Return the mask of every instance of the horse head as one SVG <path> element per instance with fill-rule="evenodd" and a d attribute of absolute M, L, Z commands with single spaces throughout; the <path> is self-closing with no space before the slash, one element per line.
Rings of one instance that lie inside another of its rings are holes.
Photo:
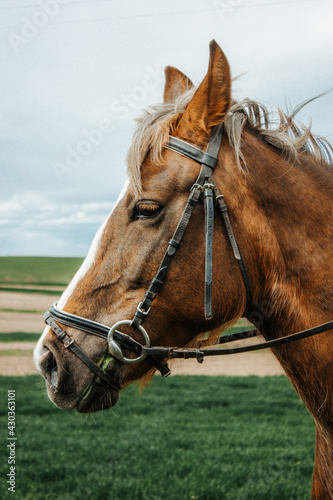
<path fill-rule="evenodd" d="M 177 69 L 167 66 L 163 103 L 144 116 L 139 123 L 128 154 L 128 169 L 129 179 L 110 215 L 96 235 L 86 259 L 59 301 L 57 308 L 68 313 L 110 326 L 133 317 L 159 267 L 170 239 L 179 221 L 191 189 L 200 172 L 200 163 L 168 147 L 169 137 L 173 136 L 204 151 L 215 127 L 223 123 L 231 104 L 231 80 L 228 62 L 220 47 L 213 41 L 210 46 L 210 56 L 208 72 L 196 90 L 189 79 Z M 229 243 L 219 220 L 215 220 L 214 263 L 214 286 L 212 291 L 213 317 L 207 321 L 203 305 L 205 277 L 205 227 L 203 202 L 199 200 L 198 207 L 194 210 L 180 246 L 170 266 L 166 280 L 144 321 L 144 328 L 148 332 L 151 345 L 184 346 L 194 342 L 202 332 L 211 331 L 242 316 L 246 305 L 246 291 Z M 36 365 L 46 380 L 49 396 L 54 403 L 63 408 L 90 411 L 106 408 L 116 403 L 118 397 L 116 385 L 123 386 L 152 372 L 152 366 L 146 359 L 140 363 L 124 364 L 108 353 L 108 345 L 104 339 L 97 338 L 70 326 L 66 331 L 94 362 L 103 368 L 115 382 L 115 387 L 111 388 L 92 373 L 89 367 L 64 346 L 48 325 L 35 350 Z M 224 136 L 219 159 L 215 174 L 217 185 L 228 191 L 228 185 L 240 185 L 235 175 L 233 152 Z M 120 330 L 142 344 L 142 335 L 138 329 L 124 324 Z"/>

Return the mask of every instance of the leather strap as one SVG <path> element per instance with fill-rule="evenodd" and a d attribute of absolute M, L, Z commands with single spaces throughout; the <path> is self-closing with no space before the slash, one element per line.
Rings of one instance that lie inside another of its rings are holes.
<path fill-rule="evenodd" d="M 145 317 L 148 313 L 151 305 L 165 281 L 167 274 L 168 268 L 179 246 L 189 222 L 194 208 L 197 204 L 201 195 L 201 187 L 199 184 L 195 184 L 192 188 L 181 217 L 174 233 L 170 241 L 166 252 L 156 275 L 153 279 L 143 301 L 139 305 L 132 321 L 132 325 L 135 329 L 140 325 Z"/>
<path fill-rule="evenodd" d="M 214 207 L 213 186 L 207 183 L 204 187 L 204 199 L 205 221 L 205 246 L 206 250 L 205 261 L 205 318 L 208 320 L 213 318 L 212 305 L 212 289 L 213 267 L 213 245 L 214 223 Z"/>
<path fill-rule="evenodd" d="M 333 329 L 333 320 L 315 327 L 283 337 L 269 341 L 266 341 L 258 344 L 225 349 L 210 349 L 212 348 L 205 349 L 201 348 L 197 349 L 183 349 L 159 347 L 143 347 L 143 352 L 149 351 L 151 354 L 163 357 L 167 357 L 171 359 L 176 358 L 180 358 L 185 359 L 194 358 L 198 359 L 199 355 L 201 359 L 205 356 L 227 355 L 255 351 L 279 346 L 320 334 L 321 333 L 326 332 Z"/>
<path fill-rule="evenodd" d="M 220 193 L 218 188 L 212 176 L 209 178 L 209 182 L 214 186 L 215 199 L 222 217 L 229 241 L 233 250 L 234 256 L 238 263 L 242 276 L 246 291 L 246 308 L 244 314 L 246 318 L 250 312 L 252 305 L 252 292 L 249 279 L 241 253 L 238 246 L 237 241 L 232 228 L 229 217 L 226 205 L 224 201 L 224 196 Z"/>
<path fill-rule="evenodd" d="M 49 317 L 63 324 L 97 336 L 107 340 L 110 328 L 105 325 L 86 319 L 58 309 L 55 304 L 51 305 L 50 312 L 45 312 L 44 316 L 45 322 L 51 326 L 53 330 L 54 330 L 49 321 L 46 321 L 45 317 L 50 318 Z M 114 334 L 114 338 L 120 346 L 133 352 L 140 355 L 142 346 L 132 338 L 115 330 Z M 163 377 L 167 377 L 171 372 L 166 362 L 157 359 L 152 356 L 147 357 L 147 359 L 156 369 L 158 369 Z M 69 338 L 69 336 L 53 321 L 54 325 Z M 56 331 L 57 336 L 60 338 Z"/>
<path fill-rule="evenodd" d="M 64 325 L 76 328 L 87 333 L 106 339 L 108 338 L 109 327 L 85 318 L 80 317 L 76 315 L 63 311 L 57 308 L 57 303 L 51 304 L 50 311 L 49 311 L 54 320 Z"/>
<path fill-rule="evenodd" d="M 202 165 L 202 174 L 204 177 L 203 193 L 204 197 L 205 221 L 205 296 L 204 300 L 205 316 L 206 320 L 213 319 L 212 304 L 212 290 L 213 268 L 213 246 L 214 224 L 214 185 L 208 182 L 211 177 L 212 179 L 213 171 L 209 166 Z M 217 159 L 220 151 L 223 135 L 223 124 L 221 124 L 214 128 L 207 146 L 206 152 Z"/>
<path fill-rule="evenodd" d="M 222 335 L 218 340 L 216 343 L 216 345 L 233 342 L 238 340 L 249 339 L 247 338 L 252 338 L 259 335 L 260 334 L 258 330 L 256 329 L 248 329 L 250 330 L 241 331 L 226 335 Z"/>
<path fill-rule="evenodd" d="M 189 158 L 201 164 L 204 164 L 208 166 L 213 169 L 217 166 L 217 157 L 216 157 L 209 153 L 205 152 L 194 146 L 173 136 L 170 136 L 168 144 L 165 147 L 168 149 L 173 150 L 184 156 Z"/>
<path fill-rule="evenodd" d="M 50 312 L 46 312 L 44 315 L 44 319 L 46 323 L 50 326 L 59 339 L 64 343 L 65 347 L 75 354 L 87 366 L 101 379 L 107 383 L 110 387 L 118 392 L 120 391 L 121 387 L 113 381 L 109 375 L 107 374 L 95 363 L 83 352 L 75 342 L 54 320 Z"/>
<path fill-rule="evenodd" d="M 135 329 L 140 325 L 149 311 L 152 303 L 165 281 L 169 265 L 179 246 L 184 235 L 194 208 L 197 204 L 203 191 L 203 186 L 212 175 L 218 160 L 218 155 L 221 145 L 223 134 L 223 126 L 221 125 L 214 128 L 212 135 L 205 152 L 175 137 L 170 137 L 169 143 L 166 147 L 186 156 L 197 162 L 201 162 L 201 169 L 195 183 L 192 187 L 184 209 L 175 231 L 170 241 L 168 247 L 158 271 L 156 275 L 153 279 L 144 299 L 139 305 L 132 321 L 132 325 Z M 210 189 L 207 195 L 208 199 L 205 205 L 207 213 L 206 224 L 206 253 L 205 276 L 205 316 L 208 320 L 212 318 L 212 262 L 213 240 L 214 207 L 213 198 L 213 193 Z"/>

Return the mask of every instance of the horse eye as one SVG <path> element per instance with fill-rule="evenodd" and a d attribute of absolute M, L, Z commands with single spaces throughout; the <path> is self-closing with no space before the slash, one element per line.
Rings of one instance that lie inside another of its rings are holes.
<path fill-rule="evenodd" d="M 162 208 L 158 203 L 150 201 L 141 201 L 136 204 L 134 212 L 132 215 L 132 220 L 143 219 L 151 218 L 152 217 L 157 216 L 160 212 Z"/>

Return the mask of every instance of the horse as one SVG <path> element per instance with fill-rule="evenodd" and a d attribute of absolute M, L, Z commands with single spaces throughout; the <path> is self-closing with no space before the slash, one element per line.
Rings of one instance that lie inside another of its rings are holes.
<path fill-rule="evenodd" d="M 210 44 L 209 66 L 205 77 L 197 88 L 179 69 L 169 66 L 165 69 L 164 102 L 146 110 L 139 119 L 127 157 L 128 179 L 110 215 L 95 236 L 86 259 L 58 302 L 45 317 L 47 325 L 34 351 L 35 364 L 46 381 L 49 398 L 59 407 L 84 413 L 110 408 L 117 403 L 119 390 L 137 379 L 146 384 L 158 368 L 164 376 L 169 374 L 165 358 L 172 357 L 172 346 L 183 348 L 184 357 L 195 356 L 201 362 L 204 333 L 207 346 L 217 342 L 222 331 L 244 316 L 255 325 L 273 351 L 316 423 L 316 438 L 312 493 L 312 499 L 333 498 L 333 376 L 333 347 L 332 322 L 333 309 L 332 208 L 332 147 L 326 139 L 314 137 L 310 129 L 297 122 L 295 116 L 300 106 L 292 113 L 279 112 L 279 119 L 274 121 L 266 106 L 249 99 L 235 101 L 231 95 L 232 82 L 228 60 L 214 39 Z M 280 339 L 299 331 L 306 331 L 326 322 L 327 328 L 319 335 L 306 337 L 294 343 L 279 343 Z M 217 205 L 221 214 L 213 211 Z"/>

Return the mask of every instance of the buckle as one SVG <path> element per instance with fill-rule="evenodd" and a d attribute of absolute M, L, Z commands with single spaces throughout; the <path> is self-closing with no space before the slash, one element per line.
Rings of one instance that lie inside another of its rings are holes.
<path fill-rule="evenodd" d="M 196 359 L 198 363 L 203 363 L 204 359 L 204 353 L 199 349 L 195 349 L 196 355 Z"/>
<path fill-rule="evenodd" d="M 197 183 L 194 183 L 191 188 L 190 191 L 191 192 L 196 189 L 200 190 L 202 193 L 203 189 L 203 186 Z"/>
<path fill-rule="evenodd" d="M 210 183 L 206 183 L 202 186 L 202 190 L 204 191 L 208 189 L 209 190 L 214 191 L 214 187 L 216 187 L 212 184 Z"/>
<path fill-rule="evenodd" d="M 70 337 L 67 335 L 69 339 L 68 341 L 66 338 L 67 337 L 64 337 L 61 339 L 63 343 L 65 348 L 67 348 L 73 344 L 74 343 L 74 339 Z"/>
<path fill-rule="evenodd" d="M 137 311 L 144 315 L 145 316 L 149 313 L 150 309 L 150 306 L 146 312 L 143 308 L 142 310 L 143 301 L 141 301 L 137 307 Z"/>

